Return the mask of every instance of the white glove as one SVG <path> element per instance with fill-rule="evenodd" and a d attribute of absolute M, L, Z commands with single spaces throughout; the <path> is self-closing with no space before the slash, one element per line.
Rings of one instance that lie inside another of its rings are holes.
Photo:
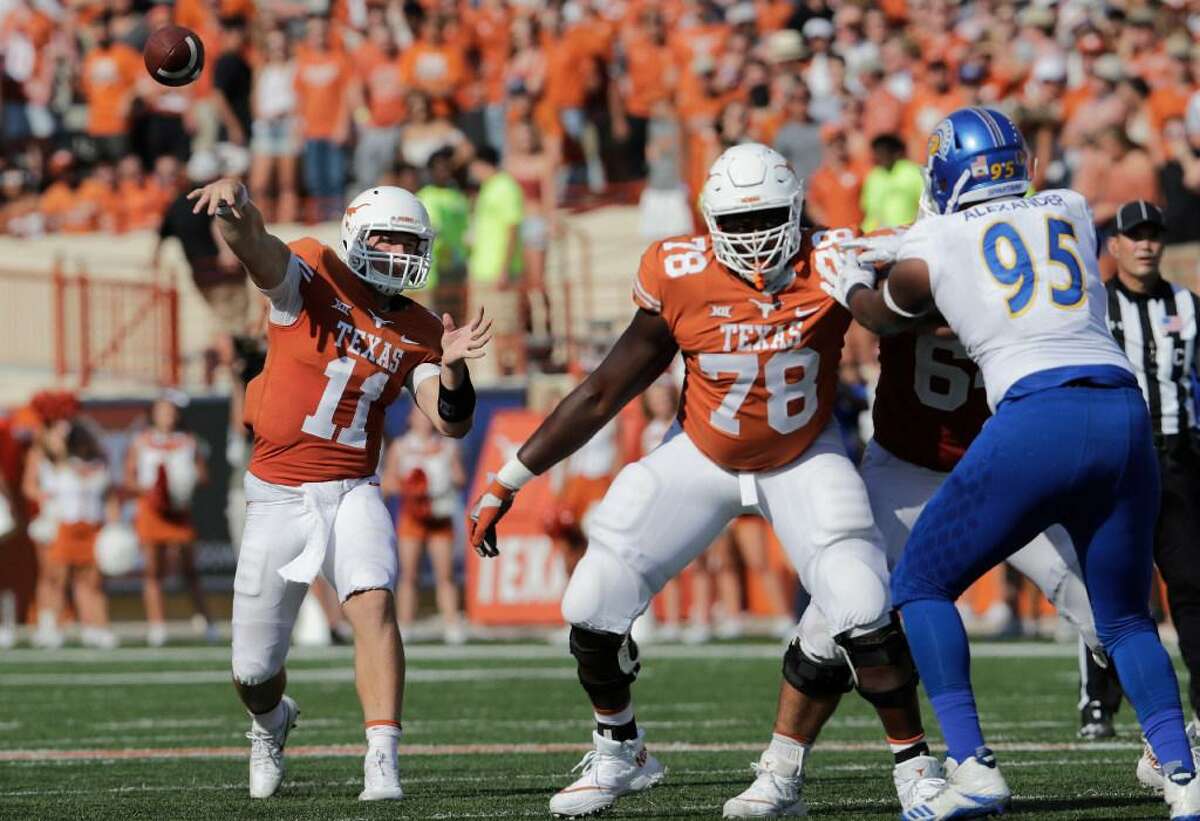
<path fill-rule="evenodd" d="M 822 279 L 821 289 L 844 307 L 849 308 L 848 295 L 855 286 L 860 285 L 874 289 L 877 275 L 874 265 L 868 264 L 864 265 L 853 251 L 840 250 L 833 255 L 833 265 L 820 267 Z"/>
<path fill-rule="evenodd" d="M 857 251 L 858 260 L 863 264 L 878 265 L 890 265 L 896 261 L 898 252 L 904 237 L 904 231 L 867 237 L 860 237 L 842 242 L 839 247 L 844 250 Z"/>

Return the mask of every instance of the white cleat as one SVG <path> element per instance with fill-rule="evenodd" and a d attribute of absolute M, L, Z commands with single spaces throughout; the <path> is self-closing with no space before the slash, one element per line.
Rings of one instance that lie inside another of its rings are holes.
<path fill-rule="evenodd" d="M 946 819 L 971 818 L 1002 814 L 1007 810 L 1011 802 L 1011 792 L 999 771 L 993 754 L 987 747 L 980 747 L 973 756 L 954 767 L 948 758 L 946 769 L 948 776 L 944 787 L 931 797 L 905 808 L 900 817 L 906 821 L 942 821 Z"/>
<path fill-rule="evenodd" d="M 1171 775 L 1164 778 L 1164 797 L 1170 808 L 1172 821 L 1200 821 L 1200 780 L 1195 773 L 1186 773 L 1177 771 Z"/>
<path fill-rule="evenodd" d="M 595 749 L 587 753 L 582 760 L 572 771 L 582 770 L 581 777 L 552 797 L 549 804 L 550 812 L 557 817 L 573 818 L 594 814 L 609 808 L 623 795 L 648 789 L 659 783 L 667 771 L 644 747 L 644 731 L 639 730 L 638 739 L 621 742 L 610 740 L 593 731 Z"/>
<path fill-rule="evenodd" d="M 1137 781 L 1144 787 L 1160 792 L 1164 791 L 1165 779 L 1161 764 L 1153 752 L 1147 740 L 1143 736 L 1143 751 L 1136 768 Z M 1186 731 L 1189 744 L 1192 750 L 1193 760 L 1200 767 L 1200 724 L 1196 719 L 1186 725 Z"/>
<path fill-rule="evenodd" d="M 81 631 L 81 644 L 85 647 L 103 650 L 116 649 L 119 645 L 119 640 L 111 629 L 94 627 L 83 627 Z"/>
<path fill-rule="evenodd" d="M 293 699 L 285 695 L 281 702 L 286 711 L 285 719 L 278 728 L 273 731 L 261 729 L 254 723 L 246 736 L 251 742 L 251 748 L 249 764 L 249 790 L 252 798 L 269 798 L 278 790 L 285 773 L 284 748 L 290 731 L 295 725 L 300 710 Z"/>
<path fill-rule="evenodd" d="M 744 792 L 724 803 L 723 818 L 767 818 L 798 817 L 807 815 L 807 806 L 800 796 L 804 779 L 804 762 L 788 761 L 774 755 L 768 750 L 761 755 L 759 761 L 751 764 L 756 776 L 755 781 Z"/>
<path fill-rule="evenodd" d="M 166 645 L 168 641 L 168 630 L 165 623 L 151 623 L 148 628 L 147 637 L 147 645 L 154 648 L 162 647 Z"/>
<path fill-rule="evenodd" d="M 392 753 L 383 749 L 369 749 L 364 760 L 364 788 L 359 797 L 359 801 L 398 800 L 403 799 L 403 792 L 400 782 L 399 770 L 397 757 Z"/>
<path fill-rule="evenodd" d="M 898 797 L 903 811 L 933 798 L 947 787 L 947 780 L 941 764 L 936 758 L 926 755 L 921 755 L 894 766 L 893 778 Z"/>

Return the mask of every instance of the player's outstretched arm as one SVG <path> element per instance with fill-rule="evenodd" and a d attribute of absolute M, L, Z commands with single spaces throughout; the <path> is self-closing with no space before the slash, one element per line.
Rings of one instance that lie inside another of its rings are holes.
<path fill-rule="evenodd" d="M 187 199 L 195 201 L 194 213 L 206 212 L 215 217 L 221 235 L 247 271 L 251 279 L 259 289 L 269 292 L 283 282 L 292 252 L 283 241 L 266 231 L 264 217 L 250 199 L 244 185 L 235 179 L 221 179 L 190 192 Z"/>
<path fill-rule="evenodd" d="M 481 358 L 486 355 L 486 347 L 492 336 L 492 320 L 485 317 L 482 306 L 473 321 L 458 328 L 449 314 L 442 314 L 443 334 L 441 340 L 442 356 L 438 380 L 428 379 L 416 386 L 415 403 L 441 435 L 455 438 L 463 438 L 471 431 L 476 398 L 467 367 L 467 361 Z"/>
<path fill-rule="evenodd" d="M 847 293 L 846 305 L 855 319 L 866 328 L 880 335 L 891 335 L 905 331 L 928 321 L 928 315 L 933 308 L 933 302 L 927 265 L 923 260 L 909 259 L 895 263 L 887 278 L 878 289 L 861 285 L 851 288 Z"/>
<path fill-rule="evenodd" d="M 669 327 L 660 315 L 639 309 L 633 320 L 597 369 L 561 401 L 518 452 L 517 456 L 504 466 L 485 492 L 472 507 L 469 525 L 471 545 L 483 556 L 497 556 L 495 525 L 511 506 L 515 493 L 529 479 L 544 472 L 576 451 L 614 417 L 626 403 L 646 389 L 669 365 L 677 350 L 677 345 Z"/>

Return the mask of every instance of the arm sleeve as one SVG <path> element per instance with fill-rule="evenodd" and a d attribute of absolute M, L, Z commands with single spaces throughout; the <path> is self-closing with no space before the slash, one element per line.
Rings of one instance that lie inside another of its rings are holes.
<path fill-rule="evenodd" d="M 643 254 L 633 286 L 633 301 L 639 308 L 655 314 L 662 314 L 661 281 L 663 270 L 663 264 L 658 252 L 660 245 L 656 242 Z"/>
<path fill-rule="evenodd" d="M 408 374 L 405 380 L 405 387 L 415 399 L 417 389 L 422 383 L 431 378 L 439 377 L 440 373 L 440 366 L 432 362 L 422 362 L 412 369 Z"/>
<path fill-rule="evenodd" d="M 294 252 L 290 258 L 284 278 L 278 285 L 271 289 L 261 290 L 269 300 L 271 305 L 269 319 L 272 324 L 283 326 L 292 326 L 298 319 L 303 307 L 303 301 L 301 291 L 301 280 L 312 277 L 312 269 Z"/>

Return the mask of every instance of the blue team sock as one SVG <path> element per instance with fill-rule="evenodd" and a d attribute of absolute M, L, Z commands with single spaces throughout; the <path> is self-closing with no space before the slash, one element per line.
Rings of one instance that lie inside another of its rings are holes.
<path fill-rule="evenodd" d="M 1114 636 L 1105 635 L 1104 639 L 1126 695 L 1134 707 L 1140 724 L 1153 752 L 1166 769 L 1178 761 L 1178 769 L 1188 772 L 1196 771 L 1184 727 L 1184 717 L 1178 693 L 1178 683 L 1168 655 L 1158 638 L 1153 625 L 1148 616 Z"/>
<path fill-rule="evenodd" d="M 939 599 L 921 599 L 909 602 L 901 607 L 904 626 L 915 662 L 936 714 L 951 757 L 960 762 L 972 756 L 984 743 L 970 681 L 970 659 L 966 633 L 957 610 L 952 602 Z"/>

